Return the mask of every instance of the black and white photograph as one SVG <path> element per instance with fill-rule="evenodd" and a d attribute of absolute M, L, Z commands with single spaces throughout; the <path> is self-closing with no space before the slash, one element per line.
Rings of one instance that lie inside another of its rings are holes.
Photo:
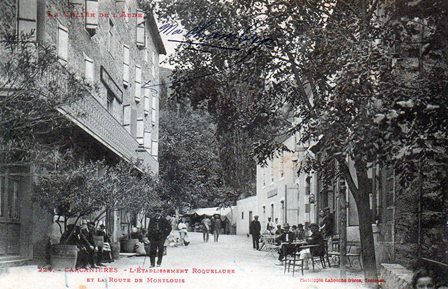
<path fill-rule="evenodd" d="M 358 289 L 448 289 L 448 0 L 0 0 L 0 288 L 9 289 Z"/>

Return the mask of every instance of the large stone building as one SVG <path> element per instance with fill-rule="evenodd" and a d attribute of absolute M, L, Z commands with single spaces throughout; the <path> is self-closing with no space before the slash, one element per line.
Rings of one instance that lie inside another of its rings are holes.
<path fill-rule="evenodd" d="M 97 89 L 87 92 L 81 100 L 59 109 L 76 127 L 59 137 L 73 140 L 73 148 L 81 153 L 85 159 L 105 159 L 112 163 L 123 159 L 132 162 L 137 161 L 142 169 L 147 169 L 155 176 L 158 172 L 158 113 L 159 89 L 148 84 L 159 83 L 159 54 L 166 54 L 153 15 L 147 15 L 137 7 L 137 1 L 95 0 L 48 1 L 44 0 L 6 0 L 0 2 L 0 15 L 2 31 L 31 32 L 38 42 L 51 44 L 56 48 L 58 60 L 61 65 L 92 83 Z M 46 243 L 48 228 L 51 223 L 50 216 L 44 213 L 31 202 L 31 189 L 33 170 L 33 164 L 18 167 L 4 164 L 0 167 L 0 192 L 1 196 L 0 225 L 0 264 L 17 264 L 38 257 Z M 109 229 L 114 232 L 115 238 L 133 224 L 126 213 L 115 212 Z M 49 75 L 55 78 L 59 76 Z"/>

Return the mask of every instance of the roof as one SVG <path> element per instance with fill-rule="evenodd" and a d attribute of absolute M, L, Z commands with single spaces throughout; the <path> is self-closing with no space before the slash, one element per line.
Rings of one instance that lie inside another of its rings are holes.
<path fill-rule="evenodd" d="M 203 215 L 212 216 L 216 214 L 218 214 L 222 216 L 226 216 L 231 213 L 232 209 L 231 207 L 222 208 L 216 207 L 212 207 L 210 208 L 202 208 L 194 209 L 186 214 L 187 215 L 193 215 L 195 214 L 201 216 Z"/>

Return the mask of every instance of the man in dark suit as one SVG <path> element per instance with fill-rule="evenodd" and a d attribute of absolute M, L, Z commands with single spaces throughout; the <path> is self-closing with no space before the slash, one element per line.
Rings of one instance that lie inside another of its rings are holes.
<path fill-rule="evenodd" d="M 282 263 L 281 263 L 286 256 L 294 252 L 295 250 L 295 245 L 291 244 L 294 240 L 295 235 L 292 231 L 288 230 L 290 229 L 289 224 L 285 224 L 284 226 L 283 233 L 278 237 L 275 239 L 277 245 L 281 245 L 279 251 L 279 256 L 277 265 L 282 265 Z"/>
<path fill-rule="evenodd" d="M 148 227 L 148 238 L 150 242 L 150 248 L 149 252 L 151 267 L 155 267 L 155 258 L 157 254 L 157 264 L 158 268 L 161 265 L 164 251 L 164 246 L 165 240 L 170 233 L 172 229 L 171 225 L 166 218 L 162 217 L 162 208 L 154 208 L 154 216 L 150 220 Z"/>
<path fill-rule="evenodd" d="M 258 216 L 254 216 L 254 220 L 250 223 L 250 227 L 249 229 L 250 233 L 252 236 L 253 244 L 253 248 L 257 250 L 259 250 L 259 242 L 261 230 L 261 225 L 259 221 L 258 220 Z"/>

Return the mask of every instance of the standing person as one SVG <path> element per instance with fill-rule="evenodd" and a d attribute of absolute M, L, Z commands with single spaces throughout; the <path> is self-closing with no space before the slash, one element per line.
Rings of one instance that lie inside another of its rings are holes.
<path fill-rule="evenodd" d="M 298 224 L 298 227 L 296 236 L 297 240 L 304 240 L 306 237 L 306 233 L 304 229 L 303 224 Z"/>
<path fill-rule="evenodd" d="M 216 214 L 215 216 L 214 214 L 213 225 L 213 230 L 214 238 L 214 242 L 218 242 L 220 232 L 221 228 L 221 222 L 220 215 Z"/>
<path fill-rule="evenodd" d="M 258 216 L 254 216 L 254 220 L 250 223 L 250 227 L 249 229 L 250 233 L 252 236 L 253 244 L 253 248 L 257 250 L 259 250 L 259 242 L 261 230 L 261 225 L 259 221 L 258 220 Z"/>
<path fill-rule="evenodd" d="M 170 233 L 172 229 L 170 223 L 166 219 L 162 217 L 162 208 L 155 208 L 153 217 L 151 217 L 148 227 L 148 238 L 150 242 L 150 252 L 149 252 L 151 267 L 155 267 L 155 260 L 156 254 L 158 258 L 157 263 L 158 268 L 161 265 L 164 251 L 164 246 L 165 240 Z"/>
<path fill-rule="evenodd" d="M 185 222 L 185 218 L 182 217 L 178 225 L 178 227 L 180 238 L 181 245 L 185 245 L 185 237 L 187 233 L 187 226 Z"/>
<path fill-rule="evenodd" d="M 271 217 L 268 217 L 267 229 L 273 236 L 275 229 L 274 223 L 272 221 Z"/>
<path fill-rule="evenodd" d="M 203 239 L 204 242 L 208 242 L 209 240 L 209 234 L 211 226 L 211 221 L 206 215 L 202 221 L 201 220 L 202 225 Z"/>

